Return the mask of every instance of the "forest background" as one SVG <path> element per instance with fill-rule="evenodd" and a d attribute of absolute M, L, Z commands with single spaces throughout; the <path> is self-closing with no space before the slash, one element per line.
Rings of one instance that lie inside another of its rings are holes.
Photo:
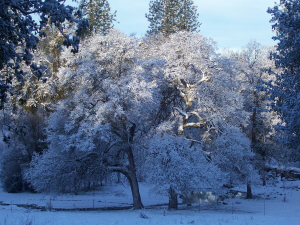
<path fill-rule="evenodd" d="M 293 167 L 299 167 L 299 62 L 298 58 L 299 14 L 300 3 L 296 1 L 282 1 L 267 11 L 272 17 L 274 37 L 278 42 L 278 46 L 263 46 L 254 39 L 237 52 L 227 49 L 219 52 L 215 41 L 202 35 L 197 8 L 192 0 L 151 0 L 146 18 L 150 24 L 146 36 L 127 35 L 113 28 L 116 17 L 107 0 L 81 1 L 76 9 L 62 5 L 62 1 L 27 1 L 6 1 L 2 4 L 1 61 L 1 158 L 1 179 L 4 190 L 14 192 L 30 190 L 47 193 L 76 193 L 91 190 L 112 182 L 127 182 L 131 189 L 134 209 L 139 209 L 143 207 L 139 191 L 139 181 L 153 186 L 152 192 L 169 196 L 169 208 L 177 208 L 179 196 L 187 196 L 195 190 L 208 191 L 221 195 L 230 188 L 240 185 L 245 185 L 248 198 L 252 198 L 251 186 L 272 183 L 277 175 L 299 178 Z M 34 22 L 30 14 L 40 13 L 41 19 L 40 26 Z"/>

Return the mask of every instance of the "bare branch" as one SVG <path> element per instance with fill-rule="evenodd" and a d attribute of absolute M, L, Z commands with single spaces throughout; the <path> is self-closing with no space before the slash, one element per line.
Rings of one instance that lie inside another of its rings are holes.
<path fill-rule="evenodd" d="M 184 131 L 185 128 L 190 127 L 195 127 L 199 128 L 207 124 L 205 123 L 207 122 L 202 119 L 201 118 L 197 112 L 192 112 L 191 115 L 195 116 L 199 122 L 197 123 L 186 123 L 190 116 L 186 111 L 187 110 L 193 105 L 193 99 L 191 89 L 195 88 L 201 84 L 201 83 L 206 82 L 210 80 L 210 77 L 205 76 L 206 72 L 203 73 L 203 75 L 202 79 L 197 82 L 197 83 L 193 85 L 189 85 L 184 79 L 180 79 L 180 81 L 183 87 L 186 91 L 186 93 L 180 92 L 180 96 L 184 98 L 185 102 L 186 105 L 185 110 L 180 110 L 180 109 L 176 107 L 175 109 L 179 112 L 182 117 L 179 121 L 179 127 L 178 129 L 179 135 L 182 135 Z"/>
<path fill-rule="evenodd" d="M 121 173 L 125 175 L 126 174 L 128 174 L 128 171 L 126 167 L 118 166 L 108 166 L 107 169 L 112 172 L 117 172 Z"/>
<path fill-rule="evenodd" d="M 187 120 L 189 117 L 189 115 L 185 112 L 176 107 L 175 108 L 183 117 L 184 115 L 184 119 Z"/>
<path fill-rule="evenodd" d="M 179 124 L 178 131 L 179 135 L 182 135 L 184 131 L 184 126 L 183 128 L 184 124 L 185 119 L 184 121 L 181 117 L 179 120 Z"/>
<path fill-rule="evenodd" d="M 204 120 L 202 119 L 201 119 L 200 115 L 196 112 L 191 112 L 190 114 L 194 116 L 198 119 L 199 122 L 202 122 Z"/>
<path fill-rule="evenodd" d="M 51 62 L 45 58 L 43 58 L 43 60 L 50 64 L 51 64 Z"/>
<path fill-rule="evenodd" d="M 184 128 L 191 127 L 195 127 L 199 128 L 203 126 L 204 125 L 206 124 L 204 123 L 200 123 L 202 122 L 195 123 L 191 122 L 191 123 L 184 124 L 183 127 Z"/>
<path fill-rule="evenodd" d="M 119 143 L 121 142 L 119 141 L 117 141 L 113 143 L 104 151 L 104 153 L 108 153 L 112 148 L 113 147 Z"/>
<path fill-rule="evenodd" d="M 181 82 L 184 88 L 187 89 L 188 88 L 189 90 L 189 86 L 184 79 L 180 79 Z"/>
<path fill-rule="evenodd" d="M 188 92 L 187 101 L 188 99 L 187 104 L 190 108 L 191 107 L 193 103 L 190 92 L 189 90 Z"/>
<path fill-rule="evenodd" d="M 201 144 L 203 143 L 200 141 L 198 141 L 193 139 L 185 138 L 184 139 L 189 141 L 194 142 Z"/>
<path fill-rule="evenodd" d="M 188 100 L 186 94 L 185 94 L 181 92 L 180 91 L 180 96 L 183 97 L 186 103 L 187 104 L 188 104 Z"/>
<path fill-rule="evenodd" d="M 197 82 L 196 84 L 192 85 L 190 85 L 190 88 L 194 88 L 198 86 L 202 83 L 204 82 L 208 82 L 210 79 L 210 77 L 204 76 L 204 73 L 202 79 Z"/>

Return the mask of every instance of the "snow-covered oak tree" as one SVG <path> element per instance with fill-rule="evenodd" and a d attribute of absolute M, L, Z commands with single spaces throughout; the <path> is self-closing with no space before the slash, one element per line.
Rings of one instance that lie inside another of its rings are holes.
<path fill-rule="evenodd" d="M 155 134 L 148 143 L 149 147 L 145 164 L 147 176 L 147 182 L 153 184 L 153 192 L 164 195 L 169 196 L 169 209 L 177 209 L 178 195 L 184 196 L 188 195 L 191 191 L 218 191 L 226 180 L 222 178 L 222 172 L 211 160 L 207 153 L 201 149 L 201 146 L 195 145 L 191 145 L 191 142 L 183 137 L 179 137 L 172 134 L 172 130 L 166 130 L 166 128 L 173 128 L 163 123 L 155 129 Z M 148 171 L 152 171 L 150 175 Z"/>
<path fill-rule="evenodd" d="M 240 129 L 246 126 L 249 114 L 243 110 L 243 98 L 238 92 L 235 70 L 226 65 L 226 61 L 217 54 L 212 40 L 208 39 L 197 33 L 182 32 L 171 35 L 166 39 L 162 36 L 148 37 L 141 41 L 113 30 L 105 37 L 95 35 L 85 40 L 76 56 L 65 51 L 61 54 L 65 60 L 57 75 L 57 84 L 68 88 L 64 89 L 66 98 L 56 104 L 54 113 L 50 116 L 47 129 L 49 149 L 44 155 L 35 158 L 27 175 L 32 184 L 39 190 L 45 190 L 56 183 L 47 178 L 48 184 L 41 179 L 43 173 L 39 168 L 52 167 L 47 176 L 53 174 L 65 176 L 65 172 L 75 175 L 67 185 L 73 184 L 78 170 L 77 163 L 98 158 L 102 173 L 115 172 L 124 174 L 131 186 L 134 208 L 138 209 L 142 207 L 138 186 L 137 174 L 142 175 L 163 193 L 168 193 L 170 200 L 170 208 L 177 207 L 177 195 L 189 189 L 215 189 L 226 183 L 246 183 L 250 178 L 246 165 L 251 157 L 250 143 Z M 59 171 L 55 172 L 55 167 L 46 162 L 48 157 L 50 161 L 55 159 L 68 165 L 68 169 L 57 166 Z M 224 169 L 225 163 L 235 160 L 229 172 Z"/>
<path fill-rule="evenodd" d="M 242 110 L 243 99 L 237 92 L 235 88 L 237 84 L 234 79 L 234 74 L 222 67 L 221 61 L 215 52 L 214 43 L 208 39 L 199 34 L 194 34 L 186 32 L 181 33 L 171 36 L 169 41 L 161 46 L 162 54 L 166 61 L 165 78 L 170 82 L 175 82 L 179 91 L 179 94 L 183 101 L 176 109 L 178 112 L 179 121 L 178 134 L 193 135 L 188 133 L 189 128 L 203 128 L 201 133 L 196 140 L 203 136 L 204 139 L 208 138 L 215 132 L 221 132 L 221 121 L 238 127 L 246 123 L 248 114 Z"/>
<path fill-rule="evenodd" d="M 79 53 L 75 56 L 66 51 L 62 55 L 66 59 L 65 67 L 61 68 L 58 74 L 59 84 L 63 86 L 69 86 L 72 90 L 67 98 L 58 103 L 54 112 L 50 117 L 48 123 L 48 131 L 49 151 L 41 157 L 41 160 L 35 160 L 32 165 L 32 170 L 29 170 L 28 177 L 37 188 L 41 185 L 46 185 L 35 173 L 41 173 L 38 168 L 46 168 L 47 157 L 65 156 L 74 152 L 81 157 L 88 157 L 95 158 L 94 153 L 99 158 L 107 171 L 121 173 L 125 175 L 130 185 L 132 192 L 134 209 L 138 209 L 143 206 L 140 197 L 137 179 L 134 155 L 139 149 L 135 144 L 138 134 L 142 133 L 149 125 L 152 116 L 156 109 L 157 99 L 160 95 L 155 96 L 151 93 L 156 89 L 155 74 L 145 72 L 143 62 L 139 62 L 137 57 L 139 49 L 137 39 L 127 36 L 113 29 L 106 37 L 96 35 L 84 41 Z"/>
<path fill-rule="evenodd" d="M 239 93 L 239 84 L 236 79 L 238 74 L 236 69 L 227 64 L 228 60 L 220 57 L 216 54 L 213 41 L 198 34 L 186 32 L 181 32 L 176 34 L 170 35 L 168 39 L 157 40 L 146 40 L 140 45 L 148 52 L 147 56 L 150 58 L 163 59 L 164 64 L 159 61 L 152 61 L 152 65 L 155 69 L 155 62 L 158 67 L 164 66 L 163 78 L 170 87 L 175 86 L 176 91 L 172 92 L 178 94 L 177 98 L 172 98 L 173 111 L 164 122 L 174 127 L 174 121 L 177 121 L 177 132 L 173 131 L 172 135 L 181 136 L 178 140 L 179 146 L 187 145 L 184 147 L 174 147 L 179 152 L 184 151 L 178 154 L 178 158 L 182 157 L 182 161 L 190 158 L 183 158 L 183 152 L 190 148 L 191 151 L 196 148 L 210 158 L 211 167 L 216 165 L 227 174 L 228 180 L 223 183 L 230 182 L 235 179 L 234 183 L 241 183 L 246 184 L 251 179 L 250 174 L 251 170 L 246 166 L 241 169 L 239 165 L 245 165 L 250 162 L 252 156 L 250 143 L 243 133 L 241 129 L 246 126 L 250 115 L 243 108 L 244 103 L 243 98 Z M 230 161 L 234 158 L 234 164 L 227 171 L 224 169 L 226 165 L 225 161 Z M 177 180 L 183 179 L 183 182 L 178 181 L 178 184 L 184 184 L 185 177 L 177 173 Z M 155 156 L 160 155 L 150 154 L 148 160 Z M 165 191 L 172 190 L 164 185 Z M 168 180 L 168 173 L 165 172 L 165 179 Z M 170 192 L 170 199 L 175 201 L 176 193 L 173 200 Z M 196 165 L 191 161 L 191 168 Z M 226 143 L 222 140 L 226 139 L 230 137 Z M 161 150 L 169 148 L 161 146 Z M 175 172 L 170 169 L 169 173 L 172 174 Z M 181 190 L 177 185 L 176 190 Z M 161 167 L 167 171 L 167 167 Z M 162 178 L 164 173 L 160 172 Z M 156 136 L 155 140 L 160 140 Z M 155 43 L 154 47 L 150 44 Z M 161 185 L 161 182 L 156 185 Z"/>

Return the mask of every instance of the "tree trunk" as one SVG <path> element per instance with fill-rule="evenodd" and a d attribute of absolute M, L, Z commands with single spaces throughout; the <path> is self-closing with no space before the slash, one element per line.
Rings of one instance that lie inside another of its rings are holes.
<path fill-rule="evenodd" d="M 258 106 L 257 98 L 257 94 L 255 90 L 253 94 L 254 96 L 254 100 L 253 105 L 256 107 L 252 109 L 252 122 L 251 139 L 251 148 L 254 153 L 257 154 L 257 148 L 256 150 L 257 144 L 256 146 L 257 142 L 256 133 L 257 133 L 256 128 L 256 123 L 257 125 L 256 118 L 256 113 Z M 252 192 L 250 183 L 247 183 L 247 190 L 246 199 L 252 199 Z"/>
<path fill-rule="evenodd" d="M 135 132 L 136 125 L 134 123 L 130 122 L 132 125 L 129 130 L 129 133 L 126 127 L 126 122 L 127 121 L 123 120 L 121 122 L 120 120 L 118 125 L 113 125 L 117 128 L 121 126 L 121 130 L 125 131 L 124 132 L 120 134 L 116 130 L 115 133 L 122 139 L 123 143 L 126 147 L 121 149 L 122 153 L 124 151 L 127 156 L 128 164 L 127 166 L 121 165 L 121 168 L 116 168 L 111 171 L 116 172 L 118 172 L 124 174 L 128 180 L 130 184 L 132 194 L 133 202 L 133 206 L 135 210 L 142 209 L 143 205 L 141 199 L 139 189 L 139 187 L 136 174 L 136 168 L 134 160 L 134 157 L 132 149 L 132 145 L 134 141 L 133 139 Z M 119 156 L 117 156 L 117 159 L 119 159 Z"/>
<path fill-rule="evenodd" d="M 263 164 L 262 176 L 263 186 L 266 186 L 266 178 L 267 172 L 266 174 L 266 169 L 265 156 L 263 159 L 264 166 Z"/>
<path fill-rule="evenodd" d="M 134 158 L 131 146 L 129 146 L 127 150 L 127 154 L 128 158 L 129 166 L 128 165 L 129 172 L 126 177 L 128 178 L 131 188 L 133 200 L 133 203 L 134 209 L 139 209 L 143 208 L 143 206 L 140 195 L 139 191 L 139 187 L 136 175 L 136 169 L 134 161 Z"/>
<path fill-rule="evenodd" d="M 117 176 L 117 182 L 118 184 L 121 183 L 120 177 L 120 173 L 118 171 Z"/>
<path fill-rule="evenodd" d="M 247 190 L 246 199 L 252 199 L 252 193 L 251 186 L 248 182 L 247 186 Z"/>
<path fill-rule="evenodd" d="M 177 195 L 175 191 L 172 187 L 173 186 L 170 186 L 169 193 L 169 202 L 168 209 L 171 210 L 169 209 L 173 209 L 177 210 L 178 208 L 178 200 Z"/>

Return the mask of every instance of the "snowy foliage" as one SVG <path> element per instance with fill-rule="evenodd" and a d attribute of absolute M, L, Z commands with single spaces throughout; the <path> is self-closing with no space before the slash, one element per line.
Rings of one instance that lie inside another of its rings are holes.
<path fill-rule="evenodd" d="M 45 152 L 41 155 L 35 154 L 31 162 L 31 166 L 24 174 L 25 178 L 36 191 L 41 192 L 54 194 L 61 193 L 73 193 L 75 194 L 84 189 L 89 190 L 93 186 L 98 186 L 103 180 L 105 176 L 106 170 L 102 163 L 102 157 L 96 151 L 83 154 L 82 152 L 76 151 L 63 152 L 50 150 Z"/>
<path fill-rule="evenodd" d="M 68 165 L 68 161 L 76 167 L 77 163 L 77 156 L 81 157 L 87 155 L 90 161 L 96 156 L 105 167 L 97 171 L 120 172 L 128 178 L 134 193 L 138 193 L 138 185 L 136 180 L 133 156 L 135 145 L 136 133 L 142 133 L 151 122 L 152 114 L 156 110 L 157 99 L 152 96 L 152 91 L 156 89 L 156 84 L 152 77 L 144 71 L 142 63 L 138 62 L 138 43 L 136 39 L 128 37 L 116 30 L 112 30 L 106 37 L 96 35 L 85 41 L 78 54 L 72 55 L 66 51 L 61 54 L 65 59 L 64 65 L 57 74 L 59 87 L 70 87 L 66 90 L 69 97 L 59 102 L 55 107 L 55 112 L 49 117 L 47 130 L 49 147 L 45 160 L 36 159 L 28 173 L 28 178 L 38 190 L 45 190 L 40 188 L 41 182 L 38 178 L 40 164 L 47 168 L 47 157 L 59 157 L 61 161 Z M 133 195 L 135 209 L 142 208 L 140 196 Z M 50 167 L 59 170 L 48 175 L 59 174 L 66 176 L 59 167 Z M 67 160 L 68 154 L 76 154 L 71 161 Z M 88 171 L 82 171 L 87 176 Z"/>
<path fill-rule="evenodd" d="M 171 185 L 177 194 L 185 195 L 187 192 L 195 190 L 212 190 L 216 191 L 226 180 L 222 180 L 221 173 L 218 167 L 212 163 L 206 152 L 204 152 L 198 145 L 191 145 L 190 141 L 182 137 L 178 137 L 161 133 L 159 133 L 152 138 L 149 144 L 148 156 L 145 163 L 148 172 L 152 171 L 151 176 L 148 175 L 148 182 L 155 185 L 153 187 L 153 192 L 169 196 L 168 191 Z"/>
<path fill-rule="evenodd" d="M 299 86 L 300 80 L 299 78 L 300 70 L 299 58 L 300 54 L 300 29 L 299 24 L 300 18 L 299 14 L 300 6 L 300 2 L 292 0 L 281 0 L 280 4 L 268 9 L 268 13 L 272 14 L 272 18 L 270 22 L 275 23 L 271 26 L 275 30 L 277 35 L 272 38 L 278 42 L 277 47 L 277 51 L 271 54 L 271 58 L 275 60 L 276 67 L 283 70 L 279 72 L 269 70 L 271 73 L 276 74 L 276 80 L 275 84 L 271 85 L 271 94 L 274 101 L 273 106 L 272 104 L 273 109 L 279 113 L 281 121 L 276 128 L 280 137 L 280 143 L 299 152 L 300 141 L 299 137 L 300 133 L 299 117 L 300 107 L 300 84 Z"/>
<path fill-rule="evenodd" d="M 44 141 L 46 137 L 43 131 L 44 127 L 44 117 L 42 111 L 37 111 L 34 115 L 27 112 L 18 105 L 6 104 L 0 116 L 1 131 L 0 136 L 3 141 L 1 144 L 1 149 L 2 157 L 0 163 L 0 177 L 2 182 L 2 186 L 5 191 L 12 192 L 16 192 L 30 190 L 28 183 L 24 180 L 24 171 L 29 167 L 32 157 L 35 153 L 42 153 L 43 150 L 47 148 L 46 144 Z"/>
<path fill-rule="evenodd" d="M 272 158 L 276 157 L 274 149 L 274 130 L 272 126 L 276 119 L 276 115 L 273 110 L 269 106 L 271 102 L 268 97 L 268 92 L 262 87 L 266 83 L 274 82 L 275 76 L 268 73 L 266 70 L 270 68 L 274 70 L 276 69 L 273 61 L 269 57 L 271 51 L 275 51 L 275 48 L 268 46 L 262 46 L 254 40 L 251 40 L 240 52 L 235 52 L 227 50 L 223 51 L 221 56 L 231 60 L 226 64 L 228 65 L 233 64 L 236 71 L 234 72 L 238 74 L 236 77 L 238 85 L 237 89 L 243 98 L 244 100 L 243 109 L 250 114 L 250 118 L 249 123 L 243 126 L 243 130 L 251 142 L 251 148 L 256 157 L 254 161 L 255 167 L 259 169 L 263 179 L 265 181 L 264 177 L 265 163 Z"/>
<path fill-rule="evenodd" d="M 254 184 L 258 182 L 257 172 L 254 167 L 251 163 L 254 154 L 251 150 L 250 145 L 250 141 L 245 134 L 241 132 L 238 128 L 231 126 L 226 127 L 226 131 L 216 138 L 212 148 L 214 149 L 211 156 L 215 164 L 219 166 L 224 173 L 226 182 L 227 180 L 229 186 L 233 186 L 243 184 L 245 185 L 250 183 Z"/>
<path fill-rule="evenodd" d="M 181 32 L 175 35 L 171 35 L 168 42 L 162 44 L 160 54 L 166 60 L 166 64 L 164 76 L 168 82 L 175 82 L 179 91 L 180 98 L 184 101 L 177 107 L 180 115 L 176 115 L 182 117 L 183 112 L 186 122 L 182 127 L 184 128 L 193 127 L 193 122 L 198 122 L 196 127 L 206 127 L 208 132 L 210 128 L 218 132 L 222 132 L 221 123 L 228 123 L 237 126 L 247 123 L 248 114 L 242 110 L 243 100 L 237 91 L 237 83 L 235 79 L 235 74 L 231 73 L 222 68 L 222 61 L 215 52 L 214 43 L 212 40 L 208 39 L 197 33 Z"/>
<path fill-rule="evenodd" d="M 71 23 L 77 23 L 78 31 L 89 25 L 88 22 L 80 19 L 81 15 L 80 11 L 75 12 L 74 8 L 70 6 L 65 6 L 63 0 L 53 1 L 55 0 L 48 0 L 26 1 L 18 0 L 14 1 L 4 0 L 0 2 L 0 22 L 1 26 L 0 31 L 0 53 L 1 57 L 0 62 L 0 108 L 3 108 L 3 104 L 7 101 L 7 91 L 11 86 L 13 80 L 15 80 L 22 83 L 24 72 L 21 68 L 22 61 L 27 65 L 31 65 L 31 68 L 37 71 L 41 69 L 34 64 L 31 64 L 33 58 L 32 51 L 37 49 L 37 44 L 39 40 L 38 35 L 43 36 L 46 34 L 40 30 L 47 25 L 50 16 L 51 18 L 51 24 L 56 25 L 63 34 L 65 38 L 64 45 L 73 47 L 72 52 L 78 52 L 79 39 L 64 33 L 62 24 L 65 20 Z M 31 16 L 34 14 L 40 14 L 40 22 L 36 23 Z M 40 73 L 36 74 L 39 79 L 41 78 Z"/>
<path fill-rule="evenodd" d="M 116 30 L 112 30 L 105 36 L 95 35 L 85 40 L 76 56 L 64 50 L 61 57 L 65 59 L 57 75 L 57 88 L 64 87 L 64 98 L 55 105 L 55 110 L 49 118 L 47 130 L 49 150 L 42 155 L 35 157 L 27 174 L 27 178 L 38 191 L 45 191 L 50 186 L 57 186 L 54 175 L 59 179 L 67 181 L 62 186 L 53 190 L 58 192 L 75 191 L 70 189 L 71 185 L 92 179 L 84 172 L 93 169 L 88 167 L 80 173 L 80 168 L 85 168 L 84 163 L 95 158 L 99 164 L 98 173 L 117 172 L 124 174 L 131 186 L 136 209 L 141 207 L 136 175 L 152 184 L 159 193 L 167 194 L 172 189 L 176 195 L 191 190 L 218 190 L 224 183 L 247 183 L 255 172 L 249 172 L 252 154 L 249 141 L 240 129 L 248 124 L 249 114 L 243 108 L 244 101 L 239 92 L 236 70 L 228 68 L 227 59 L 218 56 L 214 42 L 197 33 L 181 32 L 166 37 L 149 37 L 140 41 L 133 37 L 128 37 Z M 42 183 L 43 171 L 47 169 L 47 185 Z M 233 164 L 227 170 L 223 169 L 228 161 Z M 64 166 L 53 166 L 55 160 Z M 65 174 L 71 174 L 68 181 Z"/>
<path fill-rule="evenodd" d="M 244 100 L 240 93 L 240 84 L 236 78 L 239 76 L 237 62 L 232 69 L 228 63 L 230 59 L 217 56 L 213 41 L 204 37 L 200 34 L 187 32 L 181 32 L 169 36 L 168 40 L 159 38 L 144 40 L 140 45 L 143 51 L 147 52 L 144 58 L 151 62 L 151 70 L 162 71 L 161 79 L 165 82 L 157 82 L 160 89 L 166 88 L 166 83 L 168 88 L 175 86 L 177 97 L 169 99 L 168 104 L 174 106 L 168 116 L 150 134 L 150 142 L 147 143 L 149 150 L 146 154 L 145 165 L 152 167 L 156 165 L 157 170 L 152 170 L 149 177 L 149 169 L 145 170 L 155 190 L 167 194 L 170 186 L 180 194 L 184 190 L 195 188 L 199 190 L 210 188 L 215 189 L 226 183 L 247 183 L 256 172 L 244 165 L 250 164 L 252 155 L 249 140 L 240 129 L 248 125 L 249 114 L 244 109 Z M 239 165 L 233 165 L 225 172 L 226 162 L 232 161 L 233 157 Z M 200 176 L 201 184 L 195 181 L 189 182 L 192 172 L 195 178 Z M 220 169 L 224 171 L 223 180 L 219 179 L 222 173 Z M 221 141 L 226 138 L 230 139 L 225 143 Z M 214 177 L 216 182 L 212 181 L 210 177 Z M 161 161 L 169 163 L 166 164 L 160 163 Z"/>

